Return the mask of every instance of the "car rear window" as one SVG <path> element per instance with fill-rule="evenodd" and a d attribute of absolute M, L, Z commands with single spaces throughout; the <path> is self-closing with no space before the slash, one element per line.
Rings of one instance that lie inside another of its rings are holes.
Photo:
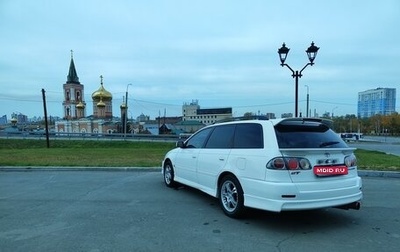
<path fill-rule="evenodd" d="M 341 139 L 339 135 L 332 130 L 326 125 L 322 123 L 316 122 L 308 122 L 298 121 L 294 122 L 292 121 L 288 122 L 284 122 L 279 124 L 275 126 L 275 132 L 277 137 L 279 148 L 343 148 L 348 147 L 346 143 Z"/>

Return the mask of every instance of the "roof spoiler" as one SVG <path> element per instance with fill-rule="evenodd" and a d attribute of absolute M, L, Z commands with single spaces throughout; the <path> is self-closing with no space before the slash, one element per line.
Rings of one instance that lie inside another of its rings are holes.
<path fill-rule="evenodd" d="M 285 121 L 295 121 L 312 122 L 318 122 L 323 124 L 327 126 L 332 129 L 333 127 L 333 121 L 331 119 L 321 118 L 289 118 L 284 120 Z"/>

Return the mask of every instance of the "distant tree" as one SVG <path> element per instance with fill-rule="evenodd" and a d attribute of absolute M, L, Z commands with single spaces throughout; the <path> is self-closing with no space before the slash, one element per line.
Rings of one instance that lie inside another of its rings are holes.
<path fill-rule="evenodd" d="M 254 113 L 250 112 L 245 112 L 247 113 L 244 113 L 243 117 L 248 118 L 252 117 L 253 115 L 254 117 Z"/>
<path fill-rule="evenodd" d="M 382 131 L 383 133 L 396 134 L 400 132 L 400 117 L 398 113 L 396 113 L 382 117 Z"/>
<path fill-rule="evenodd" d="M 331 117 L 329 112 L 325 112 L 322 116 L 322 118 L 326 118 L 330 119 Z"/>
<path fill-rule="evenodd" d="M 378 134 L 387 133 L 391 135 L 400 135 L 400 115 L 397 113 L 389 115 L 375 115 L 371 117 L 367 118 L 357 118 L 354 114 L 343 116 L 333 118 L 335 132 L 359 132 L 365 134 Z"/>

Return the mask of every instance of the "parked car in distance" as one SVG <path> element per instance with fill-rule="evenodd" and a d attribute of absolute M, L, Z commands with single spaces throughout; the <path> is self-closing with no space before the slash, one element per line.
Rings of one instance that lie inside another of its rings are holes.
<path fill-rule="evenodd" d="M 222 209 L 227 216 L 235 218 L 243 216 L 247 207 L 277 212 L 293 210 L 302 210 L 335 207 L 346 209 L 359 209 L 362 196 L 362 181 L 357 172 L 357 163 L 353 148 L 348 147 L 346 143 L 330 128 L 328 123 L 320 119 L 305 118 L 277 119 L 235 120 L 228 122 L 218 123 L 204 127 L 185 140 L 177 142 L 177 147 L 166 154 L 162 164 L 162 174 L 166 186 L 173 187 L 182 184 L 198 189 L 218 199 Z"/>
<path fill-rule="evenodd" d="M 363 137 L 364 136 L 360 133 L 340 133 L 341 138 L 345 141 L 347 142 L 356 141 L 361 140 L 359 139 Z"/>

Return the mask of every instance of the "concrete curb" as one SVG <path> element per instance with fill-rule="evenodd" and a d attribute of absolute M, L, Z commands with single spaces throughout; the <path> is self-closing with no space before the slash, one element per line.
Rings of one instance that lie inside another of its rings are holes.
<path fill-rule="evenodd" d="M 116 171 L 114 172 L 123 171 L 133 171 L 154 172 L 161 172 L 161 167 L 61 167 L 39 166 L 41 167 L 35 166 L 18 167 L 10 166 L 0 166 L 0 172 L 2 171 L 7 172 L 18 171 L 22 172 L 37 171 Z"/>
<path fill-rule="evenodd" d="M 381 177 L 396 178 L 400 178 L 400 172 L 384 171 L 378 171 L 362 170 L 358 170 L 358 172 L 359 176 L 364 177 Z"/>
<path fill-rule="evenodd" d="M 161 167 L 62 167 L 40 166 L 41 167 L 33 166 L 22 167 L 10 166 L 0 166 L 0 172 L 16 172 L 45 171 L 107 171 L 111 172 L 111 171 L 115 172 L 122 171 L 133 171 L 154 172 L 161 172 Z M 400 178 L 400 172 L 394 171 L 384 171 L 362 170 L 358 170 L 359 176 L 364 177 L 373 177 L 396 178 Z"/>

